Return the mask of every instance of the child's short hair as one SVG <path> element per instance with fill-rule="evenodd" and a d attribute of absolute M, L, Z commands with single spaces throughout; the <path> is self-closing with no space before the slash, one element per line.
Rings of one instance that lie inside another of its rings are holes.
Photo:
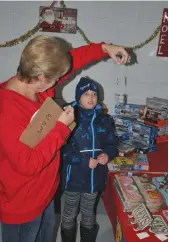
<path fill-rule="evenodd" d="M 32 39 L 26 46 L 23 51 L 21 55 L 20 63 L 17 71 L 18 75 L 18 76 L 21 81 L 26 80 L 28 83 L 31 82 L 32 78 L 37 78 L 38 75 L 43 74 L 46 78 L 50 79 L 54 78 L 58 79 L 59 78 L 67 72 L 68 72 L 71 67 L 71 56 L 70 52 L 66 49 L 62 39 L 54 37 L 52 37 L 44 35 L 40 35 Z"/>

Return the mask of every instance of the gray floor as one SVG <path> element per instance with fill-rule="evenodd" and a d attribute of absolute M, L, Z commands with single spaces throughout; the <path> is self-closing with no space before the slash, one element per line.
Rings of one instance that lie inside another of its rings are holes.
<path fill-rule="evenodd" d="M 114 242 L 113 232 L 112 231 L 112 227 L 108 217 L 104 208 L 104 206 L 102 200 L 100 200 L 98 207 L 97 220 L 100 226 L 99 233 L 98 232 L 97 242 Z M 58 231 L 57 236 L 56 242 L 61 242 L 60 233 L 60 231 Z M 56 224 L 57 228 L 59 226 L 60 220 L 60 216 L 56 216 L 58 217 L 56 219 L 58 224 Z M 79 230 L 78 228 L 77 241 L 78 242 L 80 241 Z M 1 228 L 0 231 L 0 242 L 2 242 L 1 237 Z M 80 219 L 80 215 L 78 218 L 78 222 Z"/>
<path fill-rule="evenodd" d="M 100 227 L 97 239 L 97 242 L 114 242 L 114 238 L 111 224 L 108 217 L 106 212 L 104 208 L 104 206 L 102 200 L 100 200 L 98 207 L 97 217 L 97 221 L 98 221 Z M 57 242 L 61 242 L 60 233 L 60 231 L 58 231 L 58 235 L 56 241 Z M 78 228 L 77 238 L 77 242 L 81 241 L 80 240 L 79 230 Z M 80 219 L 80 215 L 78 218 L 78 222 Z"/>

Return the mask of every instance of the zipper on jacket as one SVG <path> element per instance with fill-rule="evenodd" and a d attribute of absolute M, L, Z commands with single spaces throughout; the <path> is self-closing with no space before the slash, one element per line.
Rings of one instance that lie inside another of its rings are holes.
<path fill-rule="evenodd" d="M 68 165 L 67 168 L 66 174 L 67 172 L 66 179 L 66 183 L 65 188 L 67 189 L 68 182 L 70 179 L 71 169 L 71 165 Z"/>
<path fill-rule="evenodd" d="M 95 152 L 95 139 L 94 124 L 93 126 L 94 120 L 96 116 L 95 110 L 94 109 L 94 114 L 92 118 L 91 124 L 92 134 L 92 158 L 94 158 Z M 92 168 L 91 173 L 91 193 L 95 192 L 94 191 L 94 168 Z"/>

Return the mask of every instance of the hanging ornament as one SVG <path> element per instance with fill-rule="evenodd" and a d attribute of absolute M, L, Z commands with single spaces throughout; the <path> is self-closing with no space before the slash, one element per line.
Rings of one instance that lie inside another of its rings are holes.
<path fill-rule="evenodd" d="M 154 39 L 158 34 L 160 30 L 161 25 L 159 25 L 155 30 L 152 35 L 151 35 L 143 42 L 139 44 L 132 47 L 126 47 L 126 49 L 131 57 L 131 59 L 130 63 L 125 64 L 127 65 L 132 65 L 136 63 L 137 63 L 137 58 L 135 52 L 137 50 L 144 47 L 146 45 Z M 30 38 L 36 33 L 39 31 L 39 22 L 35 27 L 19 37 L 15 39 L 9 41 L 3 42 L 5 43 L 0 43 L 0 48 L 9 47 L 11 47 L 19 44 Z M 80 34 L 84 40 L 87 44 L 90 44 L 91 42 L 83 30 L 78 26 L 77 25 L 77 30 Z M 66 8 L 66 6 L 63 0 L 61 0 L 60 3 L 60 7 L 65 8 Z M 54 5 L 58 1 L 53 1 L 50 7 L 53 7 Z M 65 26 L 59 26 L 62 28 Z"/>

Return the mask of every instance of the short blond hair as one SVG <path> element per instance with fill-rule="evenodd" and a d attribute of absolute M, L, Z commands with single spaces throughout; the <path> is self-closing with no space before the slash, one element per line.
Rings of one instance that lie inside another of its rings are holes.
<path fill-rule="evenodd" d="M 17 72 L 18 72 L 18 76 L 21 81 L 24 81 L 31 82 L 32 79 L 37 79 L 38 75 L 43 74 L 50 82 L 50 79 L 54 78 L 58 79 L 59 78 L 67 72 L 68 72 L 71 67 L 71 57 L 70 52 L 66 49 L 62 39 L 54 37 L 52 37 L 44 35 L 40 35 L 32 39 L 26 46 L 23 51 L 21 55 L 20 63 Z"/>

